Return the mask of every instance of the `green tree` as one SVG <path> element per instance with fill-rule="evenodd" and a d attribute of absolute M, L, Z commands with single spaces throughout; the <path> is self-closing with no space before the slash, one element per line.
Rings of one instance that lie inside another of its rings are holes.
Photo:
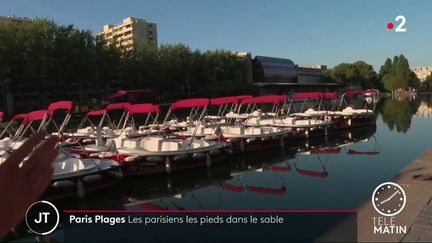
<path fill-rule="evenodd" d="M 360 85 L 363 89 L 377 87 L 377 75 L 372 66 L 363 61 L 357 61 L 353 63 L 343 63 L 336 66 L 332 69 L 327 70 L 324 74 L 324 76 L 328 81 L 332 81 L 341 83 L 345 85 Z"/>
<path fill-rule="evenodd" d="M 149 45 L 140 45 L 134 46 L 133 50 L 118 48 L 115 39 L 112 43 L 108 43 L 102 38 L 96 37 L 89 30 L 80 30 L 71 25 L 58 25 L 51 20 L 39 19 L 22 25 L 11 21 L 4 21 L 0 23 L 0 81 L 7 84 L 15 94 L 33 91 L 34 97 L 16 96 L 14 100 L 25 99 L 31 99 L 39 101 L 39 107 L 44 106 L 50 101 L 58 99 L 73 99 L 79 102 L 86 103 L 93 95 L 94 91 L 106 90 L 112 84 L 119 88 L 132 89 L 152 89 L 166 98 L 170 99 L 193 96 L 213 96 L 247 93 L 253 90 L 252 85 L 245 82 L 245 64 L 243 60 L 239 60 L 231 51 L 221 49 L 202 52 L 198 50 L 192 50 L 189 46 L 182 44 L 162 44 L 159 49 Z M 22 107 L 26 111 L 35 107 Z"/>
<path fill-rule="evenodd" d="M 405 89 L 409 87 L 413 88 L 417 88 L 421 85 L 419 81 L 415 74 L 411 71 L 409 67 L 409 63 L 405 56 L 401 54 L 400 56 L 394 56 L 393 62 L 388 58 L 385 62 L 383 66 L 381 66 L 380 73 L 379 77 L 381 78 L 384 84 L 384 88 L 390 91 L 393 91 L 397 89 Z"/>

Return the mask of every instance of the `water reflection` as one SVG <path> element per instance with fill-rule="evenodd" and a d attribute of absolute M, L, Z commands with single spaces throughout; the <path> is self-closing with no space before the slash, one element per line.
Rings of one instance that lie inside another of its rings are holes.
<path fill-rule="evenodd" d="M 387 98 L 389 99 L 384 99 L 380 106 L 378 110 L 382 117 L 383 122 L 388 126 L 390 130 L 405 133 L 409 130 L 411 126 L 412 118 L 419 108 L 421 102 L 420 99 L 408 100 L 410 99 L 395 99 Z"/>
<path fill-rule="evenodd" d="M 161 176 L 151 179 L 127 181 L 128 186 L 123 185 L 121 200 L 123 208 L 132 209 L 211 209 L 236 208 L 236 204 L 244 198 L 254 195 L 261 197 L 278 197 L 289 193 L 287 180 L 294 176 L 318 178 L 322 180 L 331 177 L 332 172 L 328 167 L 334 156 L 342 153 L 356 155 L 372 155 L 377 153 L 376 145 L 369 151 L 356 150 L 344 148 L 362 142 L 369 142 L 369 138 L 373 136 L 376 130 L 375 125 L 346 132 L 342 132 L 324 142 L 299 145 L 293 150 L 274 149 L 264 153 L 253 153 L 233 158 L 210 169 L 203 169 L 179 173 L 169 176 Z M 252 208 L 260 207 L 258 202 L 247 201 L 247 207 Z"/>

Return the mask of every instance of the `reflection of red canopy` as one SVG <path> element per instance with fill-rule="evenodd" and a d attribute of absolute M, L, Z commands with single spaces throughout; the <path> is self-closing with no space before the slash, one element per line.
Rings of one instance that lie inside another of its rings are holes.
<path fill-rule="evenodd" d="M 338 98 L 338 94 L 335 92 L 323 92 L 322 95 L 323 98 L 326 99 L 336 99 Z"/>
<path fill-rule="evenodd" d="M 176 109 L 183 108 L 203 107 L 207 107 L 209 104 L 210 100 L 206 98 L 193 98 L 195 99 L 190 99 L 180 100 L 172 104 L 170 108 L 172 111 Z"/>
<path fill-rule="evenodd" d="M 322 97 L 322 93 L 320 92 L 299 92 L 301 93 L 296 93 L 293 95 L 293 99 L 320 99 Z"/>
<path fill-rule="evenodd" d="M 319 149 L 311 151 L 311 154 L 339 154 L 341 150 L 341 148 L 332 148 L 330 149 Z"/>
<path fill-rule="evenodd" d="M 71 101 L 57 101 L 59 102 L 54 102 L 49 105 L 48 110 L 50 114 L 52 114 L 57 110 L 63 109 L 68 111 L 69 113 L 73 106 L 73 102 Z"/>
<path fill-rule="evenodd" d="M 144 103 L 146 104 L 139 104 L 131 105 L 128 107 L 128 111 L 129 115 L 137 114 L 141 113 L 159 113 L 160 109 L 159 106 L 148 103 Z"/>
<path fill-rule="evenodd" d="M 142 203 L 138 205 L 140 206 L 138 207 L 144 208 L 150 210 L 166 210 L 166 209 L 156 204 L 152 203 Z"/>
<path fill-rule="evenodd" d="M 118 109 L 124 109 L 124 110 L 128 108 L 130 105 L 130 103 L 115 103 L 111 104 L 108 104 L 105 108 L 106 111 Z"/>
<path fill-rule="evenodd" d="M 262 168 L 265 170 L 271 171 L 275 171 L 286 172 L 291 171 L 291 166 L 288 165 L 287 167 L 282 166 L 272 165 L 273 166 L 269 166 Z"/>
<path fill-rule="evenodd" d="M 268 188 L 256 186 L 246 186 L 247 190 L 250 191 L 260 193 L 271 194 L 278 195 L 282 194 L 286 192 L 286 188 L 285 187 L 277 188 Z"/>
<path fill-rule="evenodd" d="M 296 168 L 297 172 L 302 175 L 317 177 L 326 177 L 328 176 L 328 172 L 326 171 L 321 172 L 313 171 L 309 170 L 299 169 Z"/>
<path fill-rule="evenodd" d="M 380 152 L 374 151 L 358 151 L 350 149 L 347 152 L 347 154 L 352 155 L 378 155 L 379 153 Z"/>
<path fill-rule="evenodd" d="M 86 114 L 88 116 L 103 116 L 101 115 L 105 114 L 106 110 L 104 109 L 100 110 L 97 110 L 91 111 Z"/>
<path fill-rule="evenodd" d="M 219 186 L 226 190 L 227 190 L 235 192 L 242 192 L 244 191 L 244 187 L 243 186 L 239 186 L 226 183 L 221 183 Z"/>
<path fill-rule="evenodd" d="M 264 96 L 259 96 L 247 99 L 242 100 L 240 104 L 242 105 L 249 104 L 274 104 L 278 106 L 280 106 L 280 102 L 283 101 L 284 101 L 288 98 L 286 96 L 280 95 L 268 95 Z"/>

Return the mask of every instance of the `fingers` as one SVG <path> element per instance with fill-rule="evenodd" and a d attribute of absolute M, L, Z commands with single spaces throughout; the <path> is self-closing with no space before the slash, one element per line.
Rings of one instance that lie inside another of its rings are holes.
<path fill-rule="evenodd" d="M 28 139 L 15 151 L 14 151 L 4 163 L 9 166 L 14 166 L 18 167 L 19 165 L 27 155 L 31 153 L 36 145 L 41 141 L 42 141 L 46 133 L 42 132 L 38 132 Z"/>
<path fill-rule="evenodd" d="M 35 200 L 41 196 L 41 195 L 46 189 L 48 187 L 52 177 L 53 171 L 52 167 L 47 167 L 45 170 L 38 173 L 36 178 L 30 182 L 32 186 L 31 185 L 31 190 L 30 194 L 31 194 L 33 200 Z M 36 175 L 36 171 L 34 174 Z"/>
<path fill-rule="evenodd" d="M 55 148 L 58 141 L 58 137 L 52 136 L 44 141 L 38 146 L 35 149 L 28 159 L 24 163 L 21 169 L 23 170 L 24 174 L 28 175 L 34 171 L 39 172 L 45 170 L 46 168 L 50 168 L 53 161 L 56 157 L 58 153 L 58 149 Z"/>

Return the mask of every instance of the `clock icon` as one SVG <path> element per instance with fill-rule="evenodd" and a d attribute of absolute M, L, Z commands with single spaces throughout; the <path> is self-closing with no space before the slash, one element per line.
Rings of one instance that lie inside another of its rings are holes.
<path fill-rule="evenodd" d="M 374 191 L 372 195 L 372 203 L 374 207 L 377 212 L 384 216 L 392 216 L 396 215 L 402 211 L 405 206 L 406 202 L 406 195 L 402 187 L 395 183 L 391 182 L 386 182 L 379 185 Z"/>

